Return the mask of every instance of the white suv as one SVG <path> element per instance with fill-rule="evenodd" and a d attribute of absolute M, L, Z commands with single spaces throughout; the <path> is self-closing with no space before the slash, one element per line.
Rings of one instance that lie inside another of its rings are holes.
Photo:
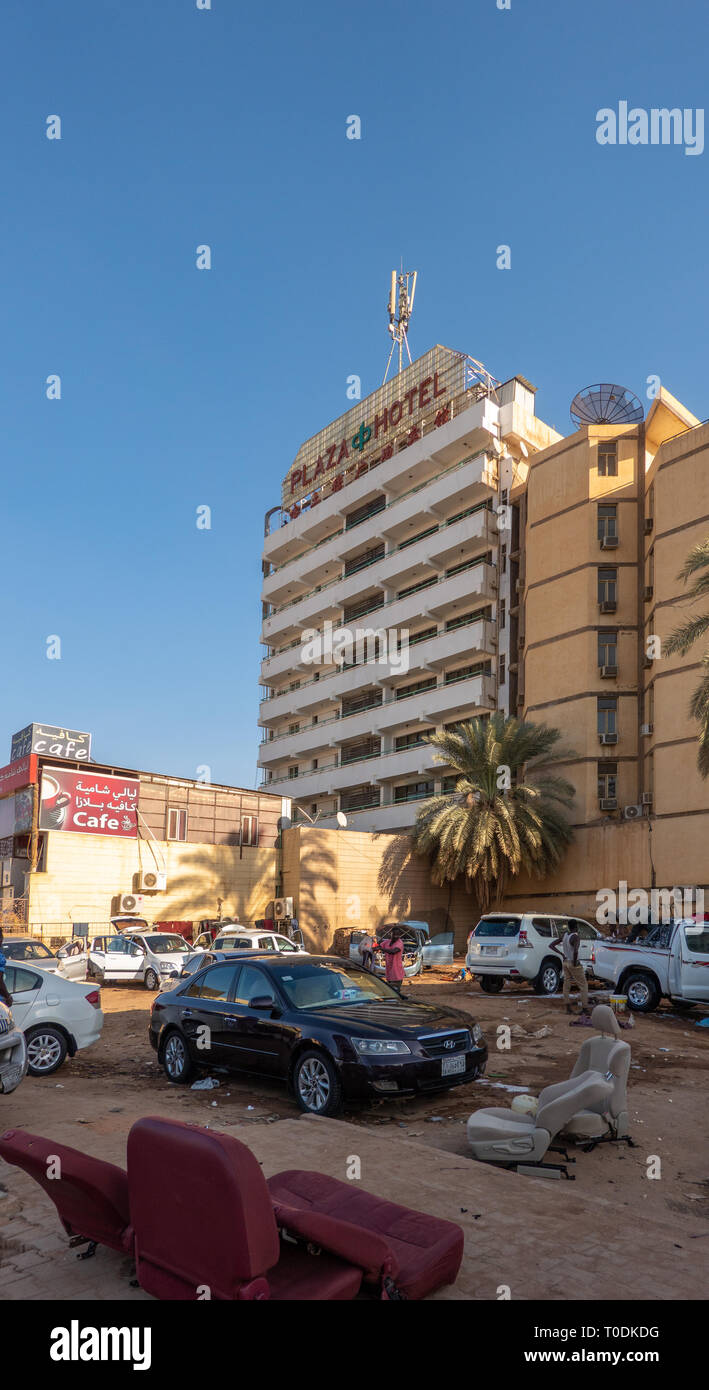
<path fill-rule="evenodd" d="M 603 933 L 585 920 L 558 915 L 499 912 L 485 915 L 469 935 L 466 958 L 467 968 L 480 982 L 484 992 L 496 993 L 502 990 L 505 980 L 532 983 L 537 994 L 551 995 L 558 992 L 562 977 L 562 959 L 561 943 L 563 935 L 573 927 L 580 937 L 579 961 L 588 974 L 592 949 L 595 942 L 603 939 Z"/>

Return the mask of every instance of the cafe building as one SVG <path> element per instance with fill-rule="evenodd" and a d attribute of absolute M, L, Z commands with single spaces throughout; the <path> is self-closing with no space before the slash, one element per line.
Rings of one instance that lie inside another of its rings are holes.
<path fill-rule="evenodd" d="M 262 918 L 280 887 L 280 827 L 291 808 L 289 799 L 259 791 L 210 783 L 96 761 L 91 754 L 91 735 L 47 724 L 30 724 L 12 738 L 9 763 L 0 769 L 0 918 L 6 930 L 30 931 L 49 937 L 71 936 L 120 914 L 134 913 L 152 923 L 184 923 L 230 916 L 246 923 Z"/>

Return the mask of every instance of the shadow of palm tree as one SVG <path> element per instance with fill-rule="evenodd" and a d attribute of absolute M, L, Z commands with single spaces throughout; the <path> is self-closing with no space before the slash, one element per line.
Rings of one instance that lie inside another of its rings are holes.
<path fill-rule="evenodd" d="M 328 919 L 325 903 L 331 896 L 337 895 L 338 885 L 335 856 L 321 841 L 321 832 L 316 832 L 311 838 L 307 827 L 299 828 L 300 845 L 298 883 L 290 886 L 286 870 L 284 891 L 295 898 L 299 923 L 308 949 L 326 952 L 334 949 L 336 923 L 331 923 Z"/>
<path fill-rule="evenodd" d="M 234 886 L 234 860 L 221 865 L 214 854 L 196 846 L 194 851 L 182 859 L 177 873 L 171 873 L 169 885 L 169 904 L 164 910 L 163 916 L 154 920 L 197 920 L 203 917 L 217 919 L 220 898 L 222 917 L 232 916 L 247 924 L 264 916 L 267 903 L 273 898 L 275 864 L 271 857 L 252 884 L 245 879 L 243 886 Z M 156 911 L 160 911 L 161 897 L 153 899 Z M 230 837 L 229 843 L 238 845 L 238 836 Z"/>

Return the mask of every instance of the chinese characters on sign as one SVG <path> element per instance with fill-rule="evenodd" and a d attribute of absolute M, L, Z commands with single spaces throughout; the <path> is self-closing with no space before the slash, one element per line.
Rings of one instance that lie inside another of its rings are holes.
<path fill-rule="evenodd" d="M 89 768 L 82 772 L 52 767 L 42 769 L 39 830 L 60 830 L 102 835 L 137 837 L 139 784 L 137 780 L 102 775 Z"/>

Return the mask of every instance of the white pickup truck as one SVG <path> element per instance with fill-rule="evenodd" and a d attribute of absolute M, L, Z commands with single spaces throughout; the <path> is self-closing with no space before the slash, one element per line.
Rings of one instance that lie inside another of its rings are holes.
<path fill-rule="evenodd" d="M 655 1010 L 663 996 L 682 1006 L 709 1003 L 709 922 L 684 919 L 654 926 L 643 943 L 595 943 L 591 955 L 591 968 L 596 978 L 611 986 L 619 993 L 627 995 L 629 1008 L 640 1013 Z"/>

